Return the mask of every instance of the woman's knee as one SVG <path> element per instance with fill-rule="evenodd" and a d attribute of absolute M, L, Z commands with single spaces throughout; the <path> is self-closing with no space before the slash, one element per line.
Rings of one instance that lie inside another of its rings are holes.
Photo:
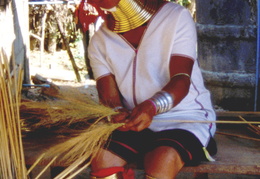
<path fill-rule="evenodd" d="M 115 179 L 125 179 L 123 178 L 133 179 L 135 178 L 133 170 L 125 168 L 126 163 L 127 162 L 113 153 L 107 150 L 102 149 L 92 161 L 91 164 L 91 179 L 105 179 L 103 178 L 110 179 L 108 178 Z"/>
<path fill-rule="evenodd" d="M 173 178 L 177 175 L 180 170 L 184 165 L 184 163 L 181 158 L 179 154 L 174 148 L 166 146 L 162 146 L 156 148 L 152 151 L 148 153 L 147 154 L 145 158 L 145 162 L 144 164 L 147 175 L 157 178 Z"/>
<path fill-rule="evenodd" d="M 121 158 L 113 153 L 107 150 L 103 149 L 101 149 L 96 156 L 97 157 L 94 157 L 91 163 L 91 170 L 95 172 L 100 170 L 103 169 L 113 167 L 122 167 L 126 165 L 126 161 Z"/>

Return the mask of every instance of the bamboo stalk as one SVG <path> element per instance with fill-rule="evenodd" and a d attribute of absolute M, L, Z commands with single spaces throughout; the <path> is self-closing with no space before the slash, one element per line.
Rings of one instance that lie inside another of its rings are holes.
<path fill-rule="evenodd" d="M 260 128 L 255 126 L 250 123 L 248 125 L 250 126 L 248 127 L 249 129 L 250 130 L 258 135 L 260 135 Z M 243 121 L 248 121 L 245 119 L 241 116 L 238 117 Z"/>
<path fill-rule="evenodd" d="M 245 139 L 249 140 L 260 141 L 260 139 L 255 138 L 251 137 L 244 136 L 235 134 L 226 133 L 217 131 L 216 134 L 226 135 L 236 137 Z"/>
<path fill-rule="evenodd" d="M 65 34 L 65 32 L 63 28 L 62 21 L 61 23 L 60 19 L 56 13 L 56 12 L 54 12 L 55 19 L 57 23 L 59 32 L 60 32 L 61 36 L 65 46 L 71 62 L 72 64 L 73 69 L 76 76 L 78 82 L 81 82 L 81 78 L 79 73 L 78 68 L 75 61 L 73 54 L 72 54 L 70 46 L 67 38 Z M 53 5 L 54 9 L 56 11 L 57 11 L 57 9 L 55 5 L 54 6 Z"/>
<path fill-rule="evenodd" d="M 67 178 L 67 179 L 71 179 L 81 172 L 88 167 L 89 167 L 90 163 L 89 161 L 87 164 L 86 164 L 75 172 L 68 177 Z M 57 176 L 56 179 L 59 179 Z"/>
<path fill-rule="evenodd" d="M 40 46 L 40 67 L 42 67 L 42 64 L 44 52 L 44 47 L 45 31 L 45 26 L 46 22 L 47 14 L 46 12 L 42 12 L 44 13 L 42 19 L 42 23 L 41 21 L 42 25 L 41 31 Z"/>
<path fill-rule="evenodd" d="M 86 168 L 90 165 L 90 162 L 89 162 L 72 174 L 71 174 L 69 178 L 68 176 L 69 174 L 76 169 L 77 169 L 78 166 L 84 162 L 85 162 L 85 159 L 84 158 L 80 158 L 78 159 L 71 165 L 58 175 L 53 179 L 61 179 L 65 178 L 67 179 L 72 177 L 76 175 Z"/>
<path fill-rule="evenodd" d="M 40 177 L 50 166 L 56 159 L 58 157 L 54 157 L 50 162 L 49 164 L 45 166 L 43 170 L 41 170 L 41 172 L 34 178 L 36 179 L 40 178 Z"/>
<path fill-rule="evenodd" d="M 165 120 L 161 119 L 163 120 L 155 120 L 152 122 L 169 122 L 184 123 L 212 123 L 227 124 L 260 124 L 260 121 L 228 121 L 222 120 L 210 121 L 194 120 Z"/>
<path fill-rule="evenodd" d="M 40 155 L 30 168 L 27 170 L 27 175 L 29 175 L 34 168 L 39 164 L 41 160 L 45 157 L 45 153 L 41 154 L 43 155 Z"/>
<path fill-rule="evenodd" d="M 3 49 L 0 49 L 0 100 L 1 98 L 0 105 L 1 116 L 0 123 L 0 174 L 0 178 L 12 178 L 23 179 L 27 178 L 26 169 L 22 144 L 20 123 L 19 112 L 20 93 L 22 76 L 21 68 L 17 68 L 13 58 L 9 61 Z M 10 71 L 9 64 L 11 62 L 14 71 Z"/>
<path fill-rule="evenodd" d="M 247 122 L 249 122 L 241 116 L 238 116 L 242 121 Z M 250 123 L 248 123 L 249 126 L 253 128 L 255 128 L 255 126 L 254 126 Z"/>

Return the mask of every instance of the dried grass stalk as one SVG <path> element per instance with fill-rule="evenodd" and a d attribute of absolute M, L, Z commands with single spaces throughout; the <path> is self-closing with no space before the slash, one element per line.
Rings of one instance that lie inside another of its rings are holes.
<path fill-rule="evenodd" d="M 49 149 L 46 153 L 42 154 L 33 166 L 29 171 L 31 171 L 37 164 L 43 160 L 52 161 L 48 165 L 55 163 L 57 165 L 61 164 L 63 167 L 64 165 L 69 166 L 55 178 L 59 179 L 66 178 L 71 178 L 86 168 L 90 165 L 90 161 L 95 157 L 100 149 L 109 141 L 109 137 L 114 130 L 123 125 L 122 123 L 113 124 L 111 123 L 105 123 L 101 121 L 93 124 L 87 129 L 83 131 L 77 136 L 72 138 Z M 41 172 L 36 178 L 40 177 L 43 172 Z"/>
<path fill-rule="evenodd" d="M 43 128 L 48 129 L 54 128 L 52 132 L 61 134 L 61 129 L 66 132 L 66 138 L 68 133 L 71 135 L 63 142 L 52 147 L 45 153 L 43 153 L 28 171 L 31 172 L 35 166 L 43 160 L 51 161 L 47 166 L 53 164 L 57 165 L 68 166 L 57 178 L 71 178 L 87 167 L 89 166 L 91 160 L 104 145 L 109 141 L 109 137 L 114 130 L 123 125 L 124 124 L 114 124 L 109 121 L 110 116 L 118 113 L 112 109 L 104 106 L 97 103 L 90 98 L 79 91 L 75 88 L 60 88 L 60 92 L 52 96 L 54 100 L 31 102 L 24 102 L 22 105 L 22 109 L 24 114 L 23 123 L 24 129 L 35 132 Z M 36 177 L 37 179 L 43 174 L 44 170 Z M 80 128 L 76 125 L 80 124 Z"/>
<path fill-rule="evenodd" d="M 92 155 L 94 155 L 107 141 L 111 133 L 117 128 L 124 125 L 120 123 L 116 124 L 108 123 L 101 123 L 103 122 L 92 125 L 89 129 L 88 129 L 83 132 L 76 137 L 73 138 L 63 143 L 53 147 L 49 151 L 46 155 L 51 158 L 58 155 L 62 153 L 64 153 L 59 160 L 64 164 L 68 164 L 72 163 L 80 157 L 87 159 Z"/>
<path fill-rule="evenodd" d="M 35 131 L 39 129 L 45 128 L 49 128 L 58 127 L 59 129 L 70 126 L 74 124 L 79 123 L 84 124 L 86 127 L 92 124 L 94 119 L 102 117 L 116 114 L 116 112 L 110 108 L 104 106 L 97 103 L 87 96 L 78 91 L 76 88 L 67 88 L 65 89 L 61 88 L 59 94 L 54 96 L 55 100 L 27 102 L 22 103 L 21 108 L 22 117 L 23 129 L 29 131 Z"/>
<path fill-rule="evenodd" d="M 22 84 L 22 72 L 21 68 L 18 69 L 13 59 L 11 60 L 12 64 L 9 64 L 8 58 L 3 49 L 0 49 L 0 111 L 0 171 L 0 178 L 13 178 L 22 179 L 26 178 L 26 168 L 22 143 L 21 131 L 19 111 L 20 96 L 20 92 Z M 11 65 L 13 68 L 12 72 L 9 67 Z"/>
<path fill-rule="evenodd" d="M 81 134 L 79 136 L 67 141 L 52 148 L 46 154 L 47 157 L 51 157 L 51 159 L 54 155 L 58 155 L 61 157 L 59 160 L 66 164 L 70 165 L 70 167 L 69 167 L 62 172 L 57 178 L 63 178 L 68 177 L 67 174 L 69 174 L 74 175 L 71 173 L 75 172 L 75 174 L 79 173 L 81 170 L 89 166 L 90 162 L 89 162 L 82 167 L 79 166 L 83 164 L 87 161 L 91 161 L 93 157 L 95 157 L 97 153 L 104 145 L 108 140 L 109 142 L 109 137 L 112 132 L 119 127 L 123 125 L 124 124 L 114 124 L 108 123 L 104 124 L 100 124 L 92 125 L 90 128 Z M 60 154 L 65 154 L 61 156 L 60 155 Z M 74 170 L 77 169 L 76 171 Z"/>

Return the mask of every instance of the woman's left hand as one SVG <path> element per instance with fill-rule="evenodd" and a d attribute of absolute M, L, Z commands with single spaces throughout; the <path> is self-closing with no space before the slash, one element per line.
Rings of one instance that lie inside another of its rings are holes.
<path fill-rule="evenodd" d="M 126 123 L 124 127 L 129 130 L 136 131 L 141 131 L 149 127 L 156 112 L 155 113 L 155 108 L 151 101 L 146 100 L 134 108 L 132 112 L 128 118 L 127 117 Z"/>
<path fill-rule="evenodd" d="M 120 109 L 118 111 L 119 113 L 113 116 L 112 117 L 112 123 L 125 123 L 127 119 L 130 114 L 130 112 L 125 108 Z M 124 126 L 118 128 L 118 130 L 123 131 L 127 131 L 129 130 L 125 128 L 125 124 Z"/>

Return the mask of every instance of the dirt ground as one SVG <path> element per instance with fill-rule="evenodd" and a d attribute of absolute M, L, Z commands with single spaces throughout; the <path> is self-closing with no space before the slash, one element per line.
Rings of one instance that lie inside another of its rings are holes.
<path fill-rule="evenodd" d="M 49 53 L 45 52 L 42 54 L 38 51 L 30 51 L 29 59 L 30 71 L 31 75 L 38 73 L 57 81 L 76 81 L 76 77 L 72 67 L 72 64 L 69 58 L 68 54 L 66 50 L 59 50 L 61 51 L 57 51 L 54 53 Z M 87 74 L 83 54 L 80 49 L 73 48 L 72 51 L 74 57 L 81 76 L 83 82 Z"/>
<path fill-rule="evenodd" d="M 36 74 L 48 79 L 51 82 L 59 86 L 67 86 L 76 88 L 82 92 L 82 93 L 86 93 L 90 95 L 97 102 L 97 92 L 95 87 L 96 81 L 89 79 L 84 59 L 82 50 L 74 48 L 73 47 L 72 52 L 79 71 L 81 82 L 78 82 L 70 60 L 67 51 L 65 50 L 58 51 L 52 54 L 45 52 L 41 55 L 40 51 L 30 51 L 29 62 L 30 76 L 35 76 Z"/>

